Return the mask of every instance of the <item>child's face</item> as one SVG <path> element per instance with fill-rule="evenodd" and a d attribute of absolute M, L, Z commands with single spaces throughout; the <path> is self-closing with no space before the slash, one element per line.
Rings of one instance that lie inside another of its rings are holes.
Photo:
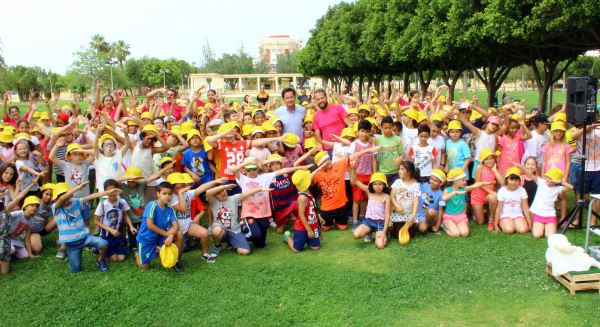
<path fill-rule="evenodd" d="M 109 196 L 108 194 L 108 200 L 112 202 L 114 202 L 118 200 L 118 195 L 114 194 L 110 194 Z M 105 187 L 105 191 L 110 191 L 116 188 L 115 186 L 110 186 L 106 188 Z"/>
<path fill-rule="evenodd" d="M 465 187 L 466 183 L 466 178 L 462 177 L 464 178 L 462 178 L 458 180 L 454 181 L 454 184 L 455 186 L 460 188 Z"/>
<path fill-rule="evenodd" d="M 260 126 L 265 120 L 265 116 L 262 114 L 256 114 L 254 117 L 254 121 L 255 125 Z"/>
<path fill-rule="evenodd" d="M 368 117 L 370 113 L 368 111 L 364 110 L 360 110 L 359 113 L 359 117 L 361 120 L 366 118 Z"/>
<path fill-rule="evenodd" d="M 564 131 L 560 130 L 556 130 L 552 131 L 552 132 L 554 139 L 555 140 L 560 140 L 562 141 L 564 137 Z"/>
<path fill-rule="evenodd" d="M 431 190 L 435 190 L 433 191 L 440 189 L 440 188 L 443 184 L 443 182 L 436 177 L 432 176 L 431 176 L 429 184 L 430 184 L 430 186 Z"/>
<path fill-rule="evenodd" d="M 179 141 L 177 137 L 176 137 L 172 134 L 168 134 L 167 138 L 167 142 L 170 147 L 172 147 L 178 145 Z"/>
<path fill-rule="evenodd" d="M 313 123 L 312 121 L 308 121 L 304 123 L 304 128 L 305 132 L 313 129 Z"/>
<path fill-rule="evenodd" d="M 138 126 L 134 125 L 129 125 L 128 127 L 127 125 L 128 134 L 136 134 L 138 129 Z"/>
<path fill-rule="evenodd" d="M 254 166 L 255 167 L 247 167 L 245 168 L 246 172 L 246 175 L 250 178 L 256 178 L 258 175 L 258 167 Z"/>
<path fill-rule="evenodd" d="M 51 189 L 47 189 L 49 190 L 45 190 L 42 194 L 42 198 L 41 199 L 44 203 L 48 204 L 51 203 L 52 199 L 52 191 Z"/>
<path fill-rule="evenodd" d="M 555 186 L 559 184 L 560 183 L 555 182 L 548 177 L 546 176 L 543 177 L 546 182 L 548 186 Z"/>
<path fill-rule="evenodd" d="M 37 204 L 32 204 L 23 208 L 23 212 L 25 217 L 27 218 L 31 217 L 38 211 L 39 205 Z"/>
<path fill-rule="evenodd" d="M 85 154 L 77 152 L 72 152 L 67 156 L 69 157 L 68 160 L 72 162 L 74 164 L 79 164 L 83 162 Z"/>
<path fill-rule="evenodd" d="M 278 121 L 274 125 L 277 132 L 277 133 L 281 134 L 283 129 L 283 127 L 282 123 Z"/>
<path fill-rule="evenodd" d="M 432 124 L 430 128 L 431 131 L 430 136 L 432 138 L 434 138 L 438 136 L 440 132 L 440 128 Z"/>
<path fill-rule="evenodd" d="M 546 124 L 541 123 L 536 127 L 539 132 L 543 133 L 547 131 L 548 127 L 548 125 Z"/>
<path fill-rule="evenodd" d="M 173 190 L 172 190 L 168 188 L 162 188 L 158 191 L 157 192 L 157 199 L 163 206 L 166 205 L 171 202 L 171 201 L 173 194 Z"/>
<path fill-rule="evenodd" d="M 374 189 L 375 193 L 379 193 L 378 194 L 383 192 L 385 185 L 385 184 L 379 181 L 376 181 L 372 183 L 373 191 Z"/>
<path fill-rule="evenodd" d="M 394 134 L 398 136 L 400 136 L 401 132 L 400 127 L 395 125 L 394 123 L 393 132 Z M 373 134 L 376 133 L 376 126 L 374 126 L 373 129 Z"/>
<path fill-rule="evenodd" d="M 487 133 L 491 133 L 490 134 L 494 133 L 498 131 L 499 127 L 497 124 L 489 122 L 486 127 L 487 131 Z"/>
<path fill-rule="evenodd" d="M 253 123 L 252 120 L 252 116 L 248 114 L 243 116 L 243 121 L 244 125 L 251 125 Z"/>
<path fill-rule="evenodd" d="M 114 141 L 110 140 L 105 140 L 107 141 L 103 142 L 102 147 L 103 155 L 107 157 L 113 157 L 116 151 L 116 145 Z M 72 154 L 71 154 L 72 156 L 74 155 Z"/>
<path fill-rule="evenodd" d="M 19 158 L 26 158 L 29 152 L 29 148 L 27 144 L 23 142 L 19 142 L 16 147 L 16 152 Z"/>
<path fill-rule="evenodd" d="M 252 135 L 252 139 L 255 140 L 262 139 L 264 137 L 263 133 L 256 133 Z"/>
<path fill-rule="evenodd" d="M 486 167 L 491 168 L 494 166 L 495 162 L 494 158 L 493 156 L 489 156 L 483 160 L 485 161 L 483 162 Z"/>
<path fill-rule="evenodd" d="M 358 122 L 359 120 L 359 115 L 353 114 L 352 114 L 348 116 L 351 122 L 352 120 L 353 124 L 354 122 Z"/>
<path fill-rule="evenodd" d="M 266 137 L 269 138 L 277 137 L 278 133 L 277 131 L 267 131 L 266 133 Z"/>
<path fill-rule="evenodd" d="M 145 135 L 145 136 L 142 140 L 142 145 L 147 148 L 153 146 L 157 139 L 157 137 L 153 134 L 148 134 L 150 135 Z"/>
<path fill-rule="evenodd" d="M 519 124 L 517 122 L 513 121 L 511 121 L 510 126 L 508 132 L 511 137 L 515 137 L 514 136 L 517 132 L 519 129 Z"/>
<path fill-rule="evenodd" d="M 449 130 L 449 136 L 453 141 L 457 141 L 459 140 L 461 135 L 461 131 L 457 129 L 451 129 L 453 130 Z"/>
<path fill-rule="evenodd" d="M 19 133 L 28 133 L 29 131 L 29 124 L 25 121 L 23 121 L 18 124 L 17 129 Z"/>
<path fill-rule="evenodd" d="M 199 147 L 201 145 L 201 141 L 200 137 L 196 136 L 194 136 L 189 140 L 189 144 L 193 147 Z"/>
<path fill-rule="evenodd" d="M 427 145 L 429 137 L 429 133 L 425 132 L 422 132 L 418 134 L 418 137 L 421 145 Z"/>
<path fill-rule="evenodd" d="M 74 136 L 72 132 L 65 132 L 63 135 L 66 143 L 68 144 L 69 143 L 73 142 Z"/>
<path fill-rule="evenodd" d="M 387 137 L 391 137 L 393 134 L 394 125 L 389 123 L 386 123 L 382 125 L 382 131 L 383 135 Z"/>
<path fill-rule="evenodd" d="M 272 162 L 270 165 L 270 170 L 271 172 L 275 172 L 281 169 L 282 169 L 282 164 L 279 162 Z"/>
<path fill-rule="evenodd" d="M 408 173 L 404 167 L 404 166 L 401 165 L 399 168 L 398 173 L 400 179 L 406 179 L 408 177 Z"/>
<path fill-rule="evenodd" d="M 2 181 L 6 183 L 8 183 L 14 176 L 15 172 L 13 168 L 12 167 L 8 167 L 4 172 L 2 175 Z"/>
<path fill-rule="evenodd" d="M 237 112 L 232 112 L 234 113 L 231 113 L 229 117 L 229 121 L 236 121 L 238 120 L 238 116 Z"/>
<path fill-rule="evenodd" d="M 178 194 L 181 189 L 185 186 L 185 184 L 179 183 L 178 184 L 174 184 L 174 194 Z"/>
<path fill-rule="evenodd" d="M 516 190 L 520 185 L 520 178 L 517 178 L 513 176 L 511 176 L 507 181 L 507 188 L 512 191 Z"/>
<path fill-rule="evenodd" d="M 368 130 L 362 129 L 360 129 L 357 131 L 357 135 L 360 141 L 365 142 L 369 140 L 370 136 L 370 134 Z"/>
<path fill-rule="evenodd" d="M 164 124 L 162 120 L 160 119 L 155 119 L 154 121 L 154 125 L 156 126 L 159 133 L 162 133 L 164 130 Z"/>
<path fill-rule="evenodd" d="M 525 162 L 525 166 L 524 167 L 529 173 L 534 174 L 536 171 L 537 173 L 537 162 L 535 159 L 531 158 Z"/>
<path fill-rule="evenodd" d="M 11 108 L 9 112 L 9 113 L 11 117 L 11 119 L 16 120 L 19 118 L 19 109 L 15 108 Z"/>
<path fill-rule="evenodd" d="M 222 202 L 227 200 L 228 199 L 228 195 L 226 191 L 227 190 L 222 190 L 222 191 L 216 194 L 215 197 L 218 200 Z"/>

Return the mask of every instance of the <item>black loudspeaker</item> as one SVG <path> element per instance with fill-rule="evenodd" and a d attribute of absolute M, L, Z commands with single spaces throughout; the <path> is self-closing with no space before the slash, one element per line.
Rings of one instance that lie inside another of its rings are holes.
<path fill-rule="evenodd" d="M 569 77 L 567 80 L 567 103 L 566 107 L 567 111 L 567 122 L 574 124 L 578 124 L 591 123 L 595 122 L 597 91 L 598 80 L 593 77 Z"/>

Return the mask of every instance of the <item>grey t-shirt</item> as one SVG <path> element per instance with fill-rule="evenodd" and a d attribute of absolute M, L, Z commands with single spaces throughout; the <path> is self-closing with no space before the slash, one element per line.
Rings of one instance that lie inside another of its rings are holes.
<path fill-rule="evenodd" d="M 227 200 L 223 201 L 219 201 L 215 199 L 212 201 L 210 203 L 213 215 L 213 225 L 220 226 L 232 232 L 237 233 L 241 233 L 238 210 L 240 202 L 240 194 L 235 194 L 237 195 L 229 196 Z"/>
<path fill-rule="evenodd" d="M 47 223 L 52 216 L 52 212 L 51 207 L 42 202 L 38 210 L 34 216 L 29 219 L 29 223 L 30 227 L 32 233 L 40 233 L 44 230 Z"/>
<path fill-rule="evenodd" d="M 61 160 L 61 167 L 64 173 L 65 181 L 70 187 L 72 189 L 76 187 L 85 182 L 89 182 L 89 168 L 90 164 L 85 161 L 79 164 L 74 164 L 69 161 L 65 161 Z M 86 196 L 90 194 L 89 186 L 77 191 L 72 197 L 81 198 Z"/>

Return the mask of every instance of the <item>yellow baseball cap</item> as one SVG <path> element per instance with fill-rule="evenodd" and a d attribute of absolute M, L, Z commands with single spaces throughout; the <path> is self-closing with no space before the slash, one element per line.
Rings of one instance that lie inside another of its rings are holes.
<path fill-rule="evenodd" d="M 49 119 L 49 114 L 46 112 L 41 112 L 39 115 L 39 120 L 49 120 L 50 118 Z"/>
<path fill-rule="evenodd" d="M 14 137 L 12 133 L 10 132 L 2 131 L 0 134 L 0 142 L 5 143 L 13 143 L 14 141 Z"/>
<path fill-rule="evenodd" d="M 552 121 L 559 121 L 566 122 L 566 113 L 564 112 L 559 112 L 555 114 Z"/>
<path fill-rule="evenodd" d="M 410 118 L 411 119 L 416 120 L 414 121 L 418 120 L 419 116 L 419 112 L 418 114 L 417 110 L 410 108 L 411 109 L 407 109 L 403 114 Z"/>
<path fill-rule="evenodd" d="M 556 167 L 554 167 L 550 169 L 545 173 L 545 176 L 549 177 L 553 182 L 557 182 L 557 183 L 561 182 L 562 178 L 563 178 L 564 174 L 562 170 Z"/>
<path fill-rule="evenodd" d="M 567 131 L 566 130 L 565 124 L 561 121 L 553 121 L 551 124 L 551 131 L 559 130 L 563 131 Z"/>
<path fill-rule="evenodd" d="M 436 121 L 440 121 L 441 123 L 442 119 L 442 116 L 440 114 L 436 113 L 437 114 L 433 114 L 430 118 L 430 119 L 431 122 Z"/>
<path fill-rule="evenodd" d="M 159 162 L 159 166 L 162 166 L 164 163 L 173 162 L 173 158 L 169 156 L 164 156 L 166 157 L 161 158 Z"/>
<path fill-rule="evenodd" d="M 486 147 L 482 149 L 479 155 L 479 162 L 482 162 L 487 158 L 494 155 L 494 152 L 490 149 Z"/>
<path fill-rule="evenodd" d="M 140 168 L 136 166 L 132 166 L 134 167 L 129 167 L 126 171 L 124 175 L 127 178 L 142 177 L 143 175 L 143 174 Z"/>
<path fill-rule="evenodd" d="M 448 125 L 448 130 L 462 130 L 462 125 L 459 121 L 455 120 L 452 120 Z"/>
<path fill-rule="evenodd" d="M 446 175 L 443 171 L 438 169 L 435 169 L 431 171 L 431 176 L 438 178 L 443 184 L 446 180 Z"/>
<path fill-rule="evenodd" d="M 71 154 L 69 153 L 75 150 L 80 150 L 82 149 L 80 145 L 77 143 L 72 143 L 67 146 L 66 155 Z"/>
<path fill-rule="evenodd" d="M 43 184 L 40 188 L 40 192 L 43 192 L 47 190 L 53 190 L 55 186 L 55 184 L 51 183 L 47 183 Z"/>
<path fill-rule="evenodd" d="M 314 115 L 311 115 L 307 114 L 304 119 L 303 123 L 309 122 L 313 122 L 314 118 Z"/>
<path fill-rule="evenodd" d="M 296 146 L 300 140 L 300 139 L 297 135 L 290 133 L 284 133 L 284 138 L 283 143 L 288 147 L 292 148 Z"/>
<path fill-rule="evenodd" d="M 276 153 L 274 154 L 269 155 L 268 160 L 270 160 L 281 159 L 282 157 L 282 156 Z"/>
<path fill-rule="evenodd" d="M 153 118 L 152 114 L 150 112 L 146 111 L 147 112 L 143 112 L 140 117 L 142 119 L 148 119 L 152 120 Z"/>
<path fill-rule="evenodd" d="M 105 141 L 110 140 L 114 141 L 116 144 L 116 141 L 114 137 L 112 135 L 108 134 L 103 134 L 99 139 L 98 144 L 101 148 Z"/>
<path fill-rule="evenodd" d="M 147 132 L 145 133 L 152 132 L 158 136 L 158 130 L 156 126 L 151 124 L 148 124 L 143 127 L 142 132 Z"/>
<path fill-rule="evenodd" d="M 313 137 L 305 139 L 304 144 L 304 149 L 307 149 L 315 147 L 318 145 L 317 140 Z"/>
<path fill-rule="evenodd" d="M 181 173 L 175 172 L 170 174 L 167 177 L 167 181 L 172 184 L 174 185 L 177 184 L 182 184 L 184 183 Z"/>
<path fill-rule="evenodd" d="M 235 128 L 235 125 L 231 123 L 233 122 L 228 122 L 223 124 L 219 127 L 217 132 L 220 134 L 221 133 L 227 132 Z"/>
<path fill-rule="evenodd" d="M 35 205 L 35 204 L 39 205 L 40 203 L 40 199 L 36 196 L 29 196 L 27 197 L 26 197 L 23 203 L 22 208 L 24 208 L 28 206 L 29 205 Z"/>
<path fill-rule="evenodd" d="M 359 114 L 357 109 L 353 108 L 350 108 L 348 111 L 348 115 L 352 115 L 353 114 L 357 115 Z"/>
<path fill-rule="evenodd" d="M 128 126 L 139 126 L 139 124 L 133 120 L 129 120 L 127 123 Z"/>
<path fill-rule="evenodd" d="M 358 111 L 365 110 L 369 112 L 370 114 L 370 106 L 365 104 L 363 104 L 358 107 Z"/>
<path fill-rule="evenodd" d="M 176 263 L 177 265 L 178 259 L 179 251 L 176 245 L 172 243 L 171 245 L 167 246 L 164 243 L 160 249 L 159 254 L 162 266 L 165 268 L 171 268 L 175 266 Z"/>
<path fill-rule="evenodd" d="M 247 125 L 243 125 L 242 130 L 242 136 L 252 135 L 251 134 L 255 126 L 251 124 L 245 124 Z"/>
<path fill-rule="evenodd" d="M 263 130 L 265 132 L 276 131 L 276 129 L 273 122 L 267 121 L 268 122 L 264 122 L 259 128 Z M 253 132 L 254 134 L 254 131 Z"/>
<path fill-rule="evenodd" d="M 355 138 L 356 136 L 354 130 L 351 128 L 344 128 L 342 131 L 341 136 L 342 138 L 346 137 L 350 137 Z"/>
<path fill-rule="evenodd" d="M 310 173 L 308 170 L 304 169 L 300 169 L 300 170 L 295 171 L 292 176 L 292 182 L 296 187 L 299 191 L 306 191 L 309 187 L 311 183 Z"/>
<path fill-rule="evenodd" d="M 14 137 L 15 141 L 19 141 L 23 139 L 30 141 L 31 140 L 31 136 L 27 133 L 18 133 L 14 135 Z"/>
<path fill-rule="evenodd" d="M 70 189 L 69 185 L 63 182 L 63 183 L 56 183 L 53 189 L 53 195 L 52 199 L 53 201 L 55 200 L 61 195 L 65 193 L 70 191 Z"/>
<path fill-rule="evenodd" d="M 253 136 L 258 133 L 260 133 L 264 134 L 265 132 L 262 127 L 258 126 L 254 126 L 254 128 L 252 130 L 252 134 Z"/>
<path fill-rule="evenodd" d="M 448 173 L 447 177 L 448 181 L 455 181 L 466 177 L 466 175 L 464 171 L 460 168 L 454 168 Z"/>
<path fill-rule="evenodd" d="M 379 99 L 376 97 L 375 97 L 371 99 L 371 101 L 374 105 L 375 104 L 379 103 Z"/>
<path fill-rule="evenodd" d="M 182 181 L 186 184 L 194 183 L 193 179 L 189 173 L 181 173 L 181 177 Z"/>
<path fill-rule="evenodd" d="M 515 166 L 515 167 L 508 168 L 505 174 L 506 179 L 507 178 L 512 175 L 521 176 L 521 172 L 519 168 Z"/>
<path fill-rule="evenodd" d="M 315 160 L 314 160 L 317 165 L 320 165 L 327 160 L 330 160 L 329 155 L 327 151 L 319 151 L 315 156 Z"/>
<path fill-rule="evenodd" d="M 186 141 L 188 141 L 195 136 L 201 138 L 201 135 L 199 131 L 195 129 L 191 129 L 186 132 L 187 138 L 186 136 Z"/>
<path fill-rule="evenodd" d="M 37 111 L 32 114 L 32 118 L 40 118 L 40 116 L 41 112 Z"/>
<path fill-rule="evenodd" d="M 377 172 L 372 174 L 370 179 L 369 184 L 370 184 L 377 181 L 384 183 L 385 186 L 388 186 L 387 179 L 385 175 L 385 174 Z"/>
<path fill-rule="evenodd" d="M 419 123 L 428 118 L 427 115 L 427 113 L 423 111 L 419 111 L 418 114 L 417 122 Z"/>

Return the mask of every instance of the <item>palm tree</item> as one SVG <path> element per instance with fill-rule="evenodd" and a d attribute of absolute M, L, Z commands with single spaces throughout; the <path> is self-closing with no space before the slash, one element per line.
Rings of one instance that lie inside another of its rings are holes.
<path fill-rule="evenodd" d="M 104 36 L 97 34 L 96 34 L 92 36 L 92 39 L 90 43 L 90 47 L 94 49 L 99 53 L 108 54 L 111 50 L 111 45 L 105 40 Z"/>
<path fill-rule="evenodd" d="M 129 50 L 130 49 L 130 45 L 121 40 L 118 41 L 112 44 L 112 56 L 116 58 L 119 63 L 120 67 L 123 67 L 123 63 L 131 53 Z"/>
<path fill-rule="evenodd" d="M 0 69 L 1 69 L 5 67 L 5 60 L 2 54 L 3 52 L 3 44 L 0 38 Z"/>

